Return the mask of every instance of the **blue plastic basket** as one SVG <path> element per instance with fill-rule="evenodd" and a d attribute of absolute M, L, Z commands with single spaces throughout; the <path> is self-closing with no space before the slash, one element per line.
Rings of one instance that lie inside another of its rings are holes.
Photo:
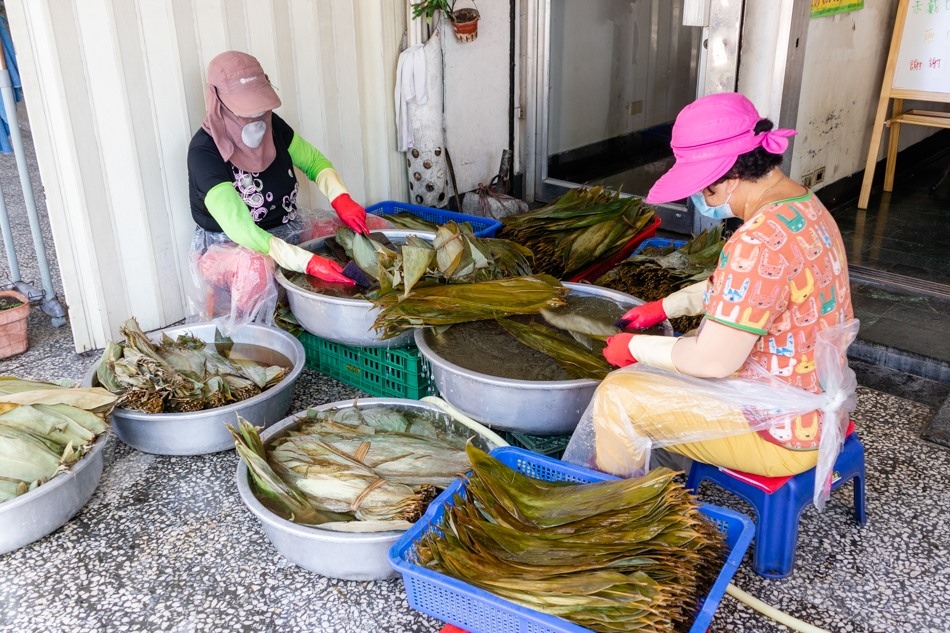
<path fill-rule="evenodd" d="M 476 237 L 495 237 L 503 224 L 497 220 L 415 205 L 393 201 L 385 201 L 367 207 L 366 212 L 381 216 L 403 212 L 408 212 L 430 222 L 441 224 L 451 221 L 458 223 L 468 222 L 471 226 Z"/>
<path fill-rule="evenodd" d="M 424 516 L 389 549 L 389 560 L 392 567 L 402 574 L 409 605 L 417 610 L 473 633 L 590 633 L 587 629 L 560 618 L 520 606 L 493 594 L 441 573 L 416 565 L 415 543 L 427 532 L 438 528 L 447 505 L 451 505 L 453 496 L 465 490 L 465 480 L 459 478 L 432 502 Z M 705 503 L 700 509 L 724 533 L 729 554 L 711 590 L 704 600 L 690 629 L 690 633 L 702 633 L 706 630 L 754 535 L 754 525 L 746 515 Z M 515 447 L 492 449 L 491 454 L 508 466 L 524 474 L 541 480 L 586 483 L 616 479 L 609 475 L 549 458 Z"/>
<path fill-rule="evenodd" d="M 687 240 L 675 240 L 673 239 L 652 237 L 641 242 L 631 254 L 631 256 L 638 254 L 647 248 L 667 248 L 672 246 L 676 249 L 680 248 L 686 244 Z"/>

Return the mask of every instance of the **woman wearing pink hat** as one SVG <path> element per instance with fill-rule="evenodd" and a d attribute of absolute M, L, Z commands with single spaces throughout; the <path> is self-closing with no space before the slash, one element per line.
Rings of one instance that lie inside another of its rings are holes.
<path fill-rule="evenodd" d="M 294 166 L 314 180 L 341 220 L 355 231 L 367 233 L 365 210 L 353 200 L 331 162 L 272 111 L 282 103 L 256 58 L 240 51 L 228 51 L 213 58 L 208 67 L 205 99 L 206 119 L 193 137 L 188 150 L 189 193 L 192 216 L 198 225 L 193 242 L 192 272 L 200 288 L 206 284 L 230 291 L 227 325 L 231 327 L 251 320 L 272 321 L 277 295 L 273 274 L 274 262 L 288 270 L 307 273 L 327 281 L 350 285 L 354 283 L 342 274 L 339 264 L 295 246 L 303 229 L 297 206 L 298 185 Z M 199 304 L 198 309 L 217 317 L 213 305 Z"/>
<path fill-rule="evenodd" d="M 748 410 L 691 394 L 678 375 L 707 379 L 735 376 L 795 387 L 813 394 L 822 392 L 816 369 L 816 344 L 819 332 L 850 322 L 853 316 L 844 247 L 835 220 L 811 191 L 784 175 L 779 168 L 793 130 L 774 129 L 770 120 L 761 118 L 749 100 L 740 94 L 730 93 L 703 97 L 681 110 L 671 131 L 675 165 L 650 189 L 646 202 L 661 203 L 688 198 L 702 215 L 718 219 L 737 217 L 744 222 L 726 242 L 716 271 L 711 279 L 630 311 L 623 317 L 627 328 L 642 330 L 672 316 L 706 315 L 697 335 L 674 338 L 625 332 L 610 338 L 603 354 L 612 365 L 623 367 L 639 362 L 665 371 L 615 371 L 600 385 L 591 407 L 598 467 L 623 475 L 643 470 L 650 445 L 660 445 L 694 460 L 764 476 L 795 475 L 816 466 L 823 414 L 815 409 L 783 425 L 766 425 L 751 419 Z"/>

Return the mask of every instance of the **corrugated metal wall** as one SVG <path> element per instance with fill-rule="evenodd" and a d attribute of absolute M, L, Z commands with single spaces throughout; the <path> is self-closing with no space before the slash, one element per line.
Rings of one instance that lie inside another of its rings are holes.
<path fill-rule="evenodd" d="M 163 326 L 186 317 L 187 254 L 194 225 L 187 205 L 186 145 L 204 117 L 203 84 L 207 62 L 221 51 L 238 48 L 257 56 L 278 89 L 283 103 L 279 113 L 333 161 L 356 199 L 365 203 L 406 197 L 404 158 L 395 150 L 393 93 L 395 65 L 405 24 L 404 0 L 6 0 L 30 121 L 77 351 L 102 347 L 127 317 L 135 315 L 145 330 Z M 312 185 L 301 197 L 304 206 L 329 206 Z"/>

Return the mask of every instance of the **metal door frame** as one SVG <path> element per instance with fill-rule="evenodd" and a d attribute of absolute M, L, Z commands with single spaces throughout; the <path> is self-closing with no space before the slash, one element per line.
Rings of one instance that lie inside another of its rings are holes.
<path fill-rule="evenodd" d="M 550 32 L 551 0 L 525 0 L 523 15 L 525 22 L 523 31 L 525 39 L 524 100 L 525 134 L 524 185 L 525 197 L 531 200 L 548 200 L 579 184 L 549 177 L 547 168 L 548 144 L 548 121 L 550 94 Z M 690 15 L 707 15 L 703 36 L 705 45 L 701 51 L 697 85 L 697 97 L 708 93 L 736 90 L 738 75 L 738 61 L 744 2 L 718 2 L 714 0 L 685 0 L 692 5 Z M 692 210 L 678 204 L 665 204 L 657 208 L 665 230 L 684 233 L 694 233 Z M 655 4 L 663 0 L 652 0 Z"/>

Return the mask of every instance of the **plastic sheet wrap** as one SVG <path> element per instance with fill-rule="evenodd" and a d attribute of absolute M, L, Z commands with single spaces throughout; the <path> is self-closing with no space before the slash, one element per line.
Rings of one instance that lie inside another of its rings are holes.
<path fill-rule="evenodd" d="M 189 262 L 193 285 L 189 300 L 194 321 L 213 321 L 227 337 L 251 321 L 272 325 L 278 297 L 278 287 L 274 278 L 274 262 L 270 257 L 241 246 L 229 240 L 224 233 L 212 233 L 197 227 L 194 237 Z"/>
<path fill-rule="evenodd" d="M 298 209 L 298 220 L 301 224 L 298 242 L 291 243 L 302 243 L 310 240 L 335 234 L 337 229 L 346 225 L 332 209 L 324 209 L 304 210 Z M 370 231 L 397 228 L 394 224 L 383 217 L 367 213 L 366 224 Z"/>
<path fill-rule="evenodd" d="M 797 417 L 818 410 L 823 414 L 813 501 L 822 510 L 830 492 L 832 469 L 843 442 L 850 415 L 855 406 L 856 378 L 847 364 L 847 348 L 857 335 L 859 322 L 852 320 L 819 333 L 815 351 L 815 361 L 823 393 L 812 393 L 782 382 L 762 369 L 758 378 L 706 379 L 677 374 L 639 363 L 614 372 L 601 384 L 581 420 L 564 454 L 565 461 L 627 477 L 642 475 L 647 469 L 652 448 L 712 440 L 757 431 L 789 429 Z"/>

